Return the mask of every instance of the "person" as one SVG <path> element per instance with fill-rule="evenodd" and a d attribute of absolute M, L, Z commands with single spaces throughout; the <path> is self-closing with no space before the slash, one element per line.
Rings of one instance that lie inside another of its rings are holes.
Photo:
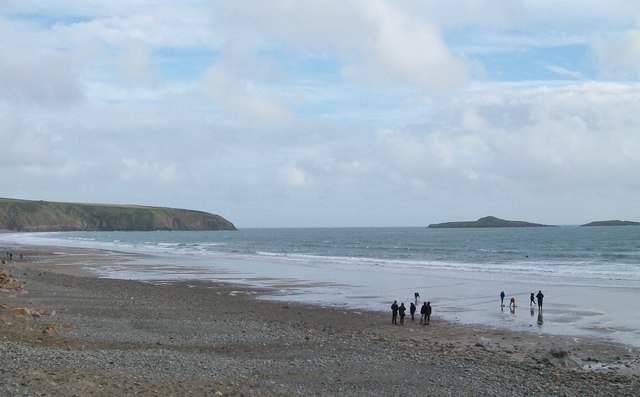
<path fill-rule="evenodd" d="M 401 303 L 400 308 L 399 306 L 400 324 L 404 324 L 404 321 L 406 308 L 404 304 L 405 303 Z"/>
<path fill-rule="evenodd" d="M 504 303 L 505 293 L 504 291 L 501 291 L 500 295 L 501 303 L 501 307 L 504 307 Z"/>
<path fill-rule="evenodd" d="M 392 316 L 392 324 L 397 324 L 397 318 L 398 310 L 399 308 L 396 300 L 395 299 L 392 305 L 391 304 Z"/>
<path fill-rule="evenodd" d="M 416 320 L 415 319 L 416 306 L 412 301 L 410 304 L 410 313 L 412 321 Z"/>
<path fill-rule="evenodd" d="M 429 324 L 430 320 L 430 317 L 432 312 L 432 308 L 429 301 L 428 303 L 427 301 L 426 306 L 426 316 L 425 324 Z"/>
<path fill-rule="evenodd" d="M 422 307 L 421 308 L 421 323 L 419 324 L 426 324 L 427 316 L 427 302 L 424 302 Z"/>
<path fill-rule="evenodd" d="M 540 289 L 536 296 L 539 310 L 541 310 L 543 305 L 543 301 L 544 295 L 541 291 Z"/>
<path fill-rule="evenodd" d="M 414 295 L 415 301 L 415 305 L 417 305 L 419 301 L 420 297 L 420 296 L 418 292 L 415 292 Z"/>
<path fill-rule="evenodd" d="M 534 306 L 535 304 L 535 297 L 533 291 L 530 296 L 530 306 Z"/>
<path fill-rule="evenodd" d="M 515 303 L 515 297 L 511 297 L 509 307 L 511 308 L 515 308 L 516 304 Z"/>

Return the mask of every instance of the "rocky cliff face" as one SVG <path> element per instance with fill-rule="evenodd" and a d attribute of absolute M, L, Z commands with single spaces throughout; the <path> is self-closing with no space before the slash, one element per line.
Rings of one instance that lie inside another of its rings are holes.
<path fill-rule="evenodd" d="M 0 230 L 15 231 L 132 231 L 177 230 L 236 230 L 235 226 L 221 216 L 199 211 L 181 209 L 127 205 L 114 205 L 70 203 L 8 199 L 0 199 Z"/>

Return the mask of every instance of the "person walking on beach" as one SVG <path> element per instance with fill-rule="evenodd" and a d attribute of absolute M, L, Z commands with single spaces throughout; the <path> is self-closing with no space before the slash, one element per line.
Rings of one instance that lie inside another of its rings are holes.
<path fill-rule="evenodd" d="M 414 293 L 415 305 L 417 305 L 418 304 L 420 297 L 419 293 L 417 292 Z"/>
<path fill-rule="evenodd" d="M 426 305 L 425 322 L 425 324 L 429 324 L 432 311 L 432 308 L 429 301 L 428 303 L 427 301 Z"/>
<path fill-rule="evenodd" d="M 530 296 L 530 306 L 532 307 L 534 306 L 536 302 L 535 301 L 535 296 L 533 292 L 532 292 Z"/>
<path fill-rule="evenodd" d="M 412 321 L 416 320 L 415 319 L 416 306 L 412 301 L 410 304 L 410 313 Z"/>
<path fill-rule="evenodd" d="M 500 296 L 501 303 L 501 307 L 504 307 L 504 303 L 505 293 L 504 291 L 501 291 Z"/>
<path fill-rule="evenodd" d="M 541 291 L 540 289 L 536 296 L 539 310 L 541 310 L 543 305 L 543 301 L 544 295 Z"/>
<path fill-rule="evenodd" d="M 401 303 L 400 308 L 399 306 L 400 324 L 404 324 L 404 321 L 406 308 L 404 304 L 405 303 Z"/>
<path fill-rule="evenodd" d="M 419 324 L 423 324 L 423 325 L 427 323 L 427 311 L 428 309 L 427 302 L 424 302 L 422 307 L 421 308 L 421 323 Z"/>
<path fill-rule="evenodd" d="M 397 324 L 397 316 L 399 308 L 396 300 L 395 299 L 392 305 L 391 304 L 392 316 L 392 324 Z"/>

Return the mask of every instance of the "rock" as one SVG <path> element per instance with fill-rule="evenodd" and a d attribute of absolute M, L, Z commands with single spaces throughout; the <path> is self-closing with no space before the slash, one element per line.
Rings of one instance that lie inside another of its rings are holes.
<path fill-rule="evenodd" d="M 60 326 L 57 324 L 50 324 L 42 331 L 43 335 L 49 335 L 53 333 L 56 333 L 60 331 Z"/>
<path fill-rule="evenodd" d="M 560 350 L 551 350 L 548 355 L 539 361 L 544 364 L 557 367 L 570 368 L 580 368 L 584 366 L 583 361 L 568 351 Z"/>

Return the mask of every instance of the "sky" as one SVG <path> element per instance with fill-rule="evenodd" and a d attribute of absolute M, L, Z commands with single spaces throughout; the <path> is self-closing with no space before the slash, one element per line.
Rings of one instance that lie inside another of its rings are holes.
<path fill-rule="evenodd" d="M 277 227 L 425 226 L 431 223 L 471 220 L 490 215 L 506 219 L 561 225 L 613 219 L 640 221 L 640 2 L 633 0 L 477 0 L 433 1 L 352 0 L 186 1 L 0 0 L 0 197 L 40 200 L 148 205 L 194 209 L 222 215 L 240 228 Z"/>

